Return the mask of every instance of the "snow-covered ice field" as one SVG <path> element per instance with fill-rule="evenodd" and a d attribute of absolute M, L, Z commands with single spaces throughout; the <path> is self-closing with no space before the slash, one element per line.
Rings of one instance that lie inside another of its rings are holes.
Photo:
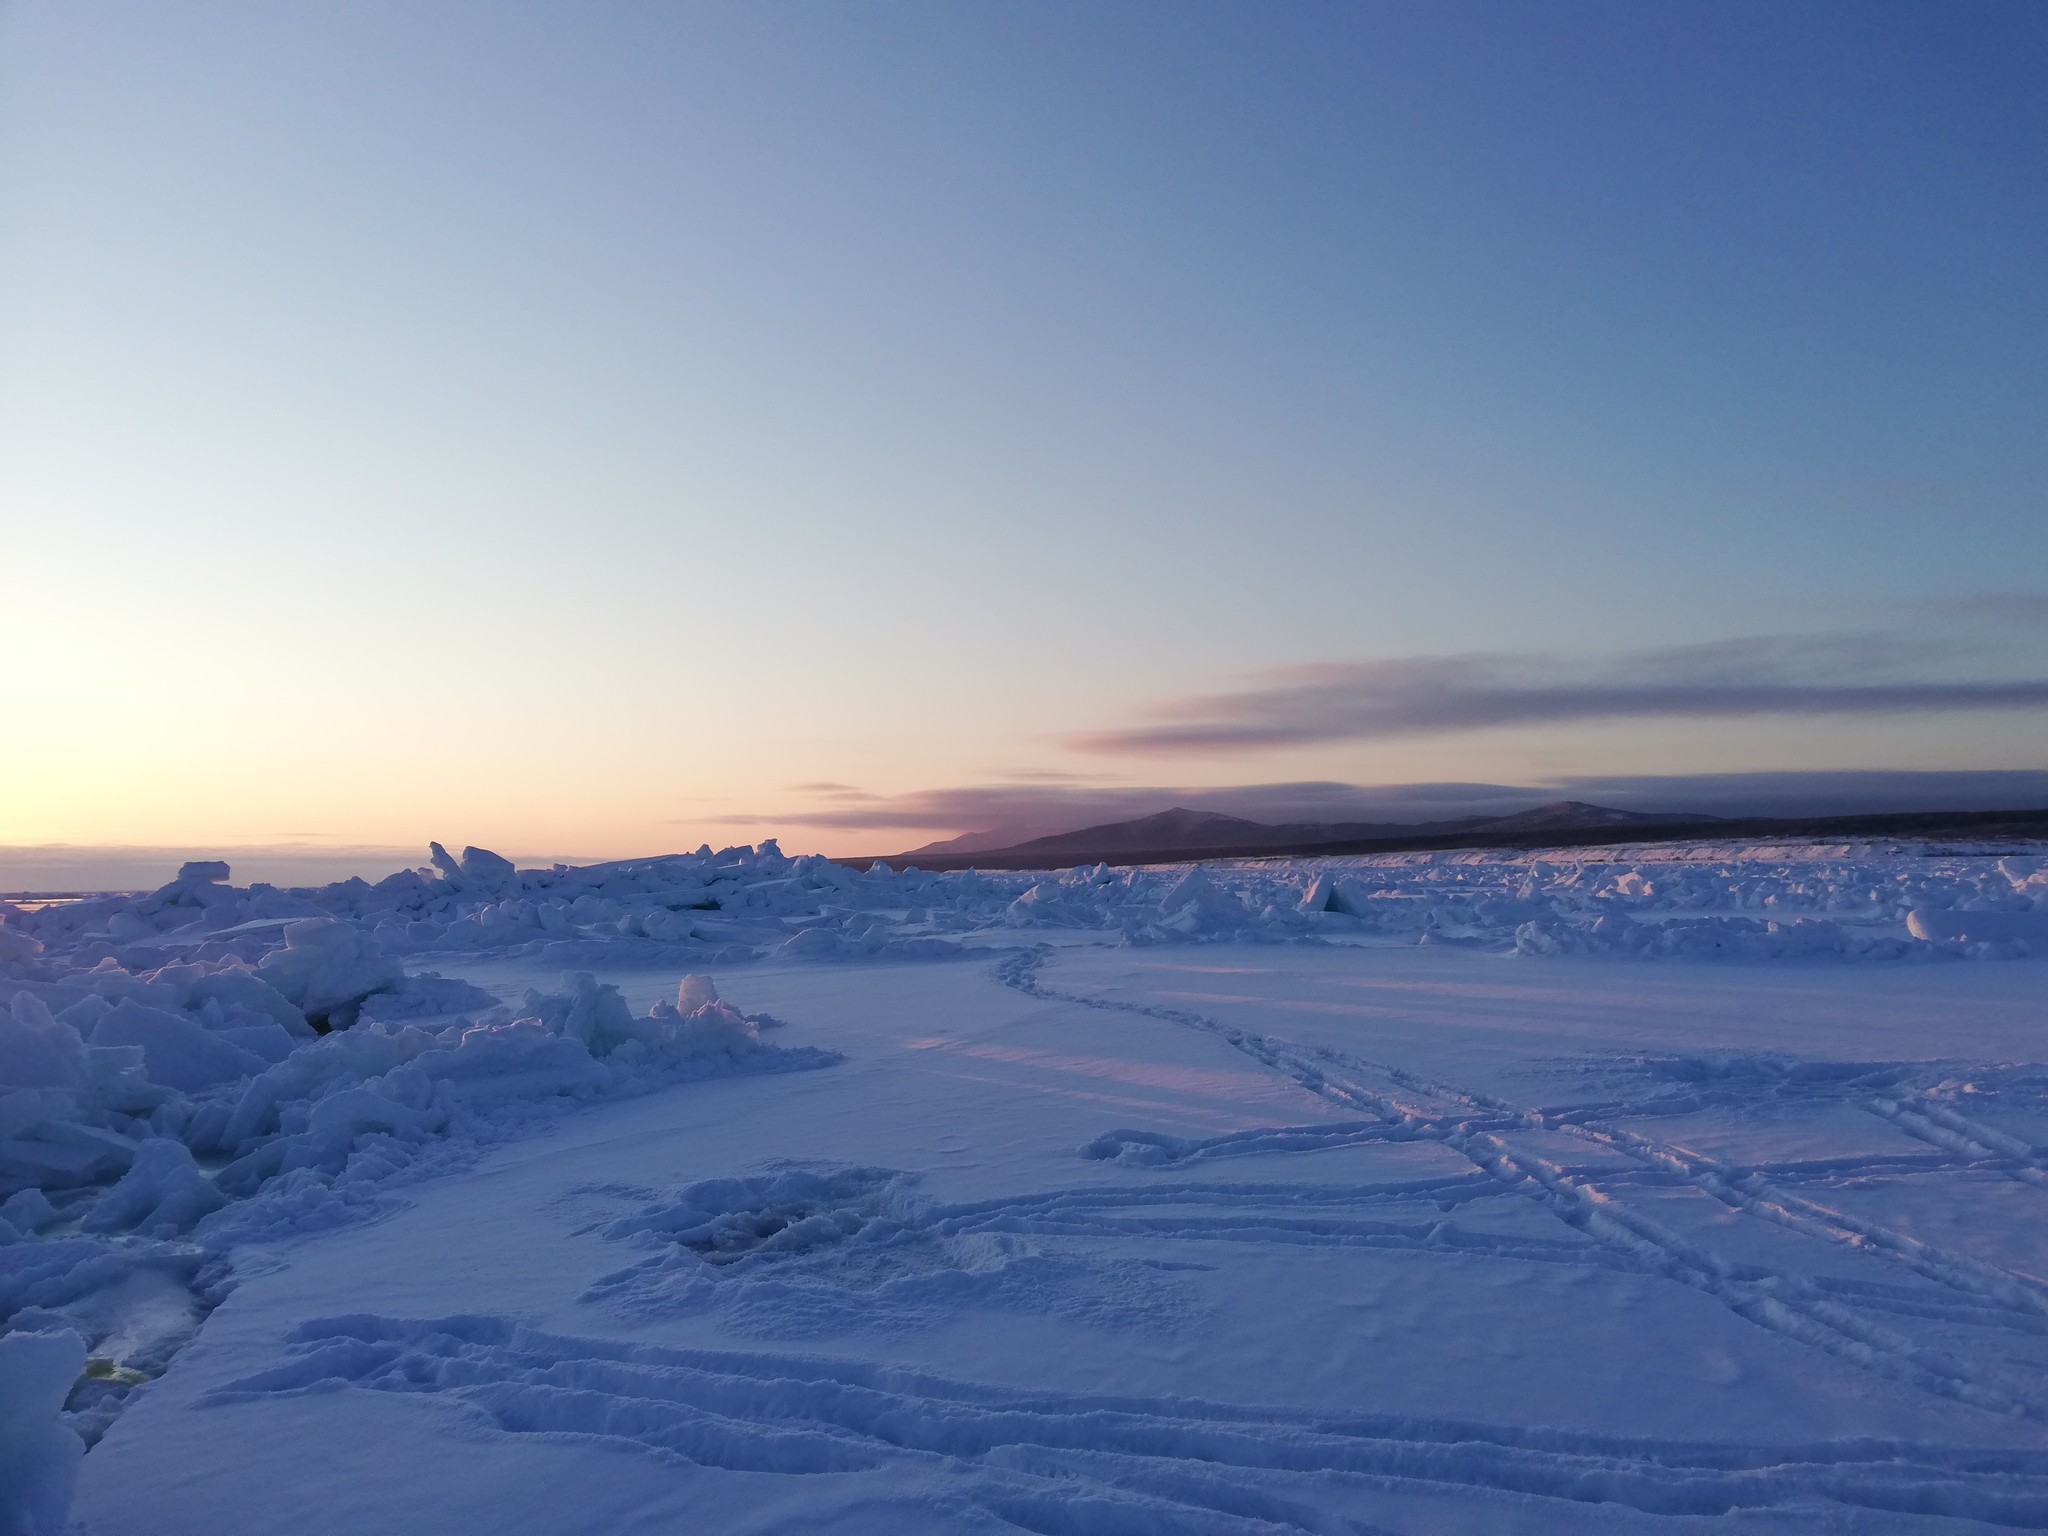
<path fill-rule="evenodd" d="M 859 873 L 772 849 L 527 873 L 477 852 L 374 886 L 242 891 L 205 865 L 155 895 L 8 912 L 0 937 L 0 1530 L 154 1536 L 206 1533 L 1157 1532 L 1952 1531 L 2048 1528 L 2048 869 L 2031 851 L 1704 847 L 1012 875 Z"/>

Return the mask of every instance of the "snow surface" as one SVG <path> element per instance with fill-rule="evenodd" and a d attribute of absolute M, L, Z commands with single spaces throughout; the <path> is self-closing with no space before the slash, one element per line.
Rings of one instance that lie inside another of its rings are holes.
<path fill-rule="evenodd" d="M 162 892 L 0 912 L 0 1531 L 85 1533 L 719 1531 L 1356 1532 L 2011 1529 L 2048 1527 L 2048 864 L 2037 851 L 1771 847 L 1445 855 L 1006 875 L 857 871 L 766 846 L 527 872 L 475 848 L 374 885 L 236 889 L 220 864 L 191 865 Z"/>

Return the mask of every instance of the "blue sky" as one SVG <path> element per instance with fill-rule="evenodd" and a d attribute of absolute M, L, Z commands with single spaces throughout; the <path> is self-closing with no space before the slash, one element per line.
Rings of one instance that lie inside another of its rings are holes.
<path fill-rule="evenodd" d="M 20 3 L 0 12 L 0 458 L 16 650 L 0 682 L 0 844 L 413 844 L 429 836 L 596 855 L 803 828 L 828 852 L 900 845 L 900 810 L 964 786 L 1543 783 L 1620 775 L 2048 767 L 2048 718 L 2027 687 L 2048 675 L 2048 284 L 2048 16 L 2036 4 L 160 5 Z M 1386 666 L 1664 686 L 1672 654 L 1732 643 L 1756 665 L 1728 686 L 1847 689 L 1787 711 L 1700 711 L 1695 692 L 1624 716 L 1541 714 L 1277 743 L 1216 736 L 1162 763 L 1158 726 L 1212 703 Z"/>

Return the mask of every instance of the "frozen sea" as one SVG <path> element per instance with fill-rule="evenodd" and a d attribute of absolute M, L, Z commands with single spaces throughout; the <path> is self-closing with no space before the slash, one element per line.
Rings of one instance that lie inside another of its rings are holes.
<path fill-rule="evenodd" d="M 19 1446 L 0 1457 L 0 1529 L 135 1536 L 726 1532 L 1243 1532 L 1970 1531 L 2048 1527 L 2048 878 L 2037 850 L 1719 848 L 1011 875 L 864 874 L 750 849 L 578 871 L 510 872 L 478 853 L 380 887 L 245 892 L 206 867 L 152 897 L 9 916 L 13 1033 L 0 1035 L 4 1125 L 0 1363 L 96 1362 L 61 1392 L 25 1368 L 0 1399 Z"/>

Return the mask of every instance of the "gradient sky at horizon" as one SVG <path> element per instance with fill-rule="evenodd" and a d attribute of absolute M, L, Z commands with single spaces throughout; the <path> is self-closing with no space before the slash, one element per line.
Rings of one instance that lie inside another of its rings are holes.
<path fill-rule="evenodd" d="M 903 805 L 967 814 L 935 791 L 1073 775 L 1091 786 L 1499 781 L 1802 770 L 2006 770 L 2048 767 L 2048 712 L 2025 692 L 2048 674 L 2048 92 L 2048 14 L 2035 4 L 926 4 L 17 4 L 0 10 L 0 536 L 12 643 L 0 680 L 0 845 L 420 845 L 426 838 L 594 856 L 766 836 L 835 853 L 900 846 Z M 1309 676 L 1342 678 L 1359 732 L 1251 741 Z M 1450 666 L 1470 707 L 1452 730 L 1387 700 Z M 1900 712 L 1877 694 L 1947 686 L 2003 689 L 1994 707 Z M 1582 695 L 1652 689 L 1666 705 L 1589 716 Z M 1731 711 L 1806 688 L 1838 702 Z M 1159 745 L 1190 719 L 1200 752 Z"/>

